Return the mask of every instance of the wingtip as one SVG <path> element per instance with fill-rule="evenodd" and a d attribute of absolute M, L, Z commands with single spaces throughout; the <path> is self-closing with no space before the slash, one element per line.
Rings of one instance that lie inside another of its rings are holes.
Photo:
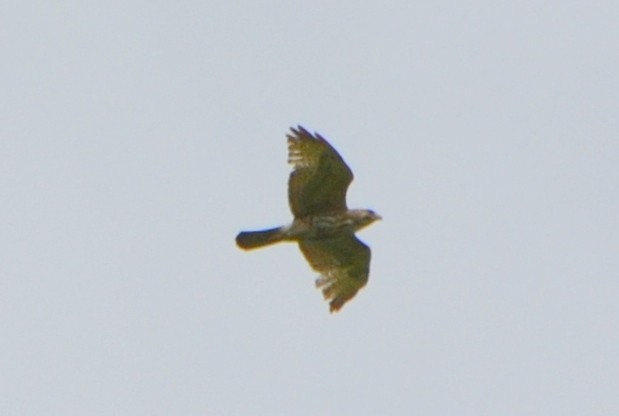
<path fill-rule="evenodd" d="M 305 128 L 301 125 L 299 124 L 295 127 L 290 127 L 290 129 L 295 135 L 299 135 L 301 134 L 311 136 L 313 135 Z"/>
<path fill-rule="evenodd" d="M 331 314 L 338 313 L 341 309 L 344 304 L 343 302 L 338 302 L 337 299 L 335 299 L 329 303 L 329 311 Z"/>

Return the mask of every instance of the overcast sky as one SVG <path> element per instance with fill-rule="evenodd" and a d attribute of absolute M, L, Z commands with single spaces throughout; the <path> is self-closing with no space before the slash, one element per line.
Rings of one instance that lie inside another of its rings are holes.
<path fill-rule="evenodd" d="M 1 22 L 0 219 L 0 415 L 472 415 L 619 415 L 619 193 L 619 5 L 614 1 L 426 2 L 303 1 L 219 2 L 208 1 L 4 2 Z M 279 225 L 291 221 L 286 192 L 288 172 L 285 133 L 297 123 L 326 136 L 356 173 L 348 197 L 350 207 L 375 209 L 385 219 L 358 234 L 373 249 L 370 283 L 338 314 L 332 314 L 313 283 L 316 276 L 293 243 L 245 253 L 233 241 L 238 231 Z"/>

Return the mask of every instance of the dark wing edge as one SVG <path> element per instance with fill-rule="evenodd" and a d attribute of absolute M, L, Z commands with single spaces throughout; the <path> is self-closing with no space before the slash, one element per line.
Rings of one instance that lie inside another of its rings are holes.
<path fill-rule="evenodd" d="M 321 240 L 307 240 L 299 242 L 299 246 L 310 266 L 322 275 L 316 281 L 316 286 L 322 290 L 324 298 L 330 303 L 330 312 L 337 312 L 350 300 L 356 295 L 358 291 L 366 285 L 369 277 L 369 269 L 371 257 L 371 251 L 369 247 L 358 239 L 351 233 L 340 237 Z"/>

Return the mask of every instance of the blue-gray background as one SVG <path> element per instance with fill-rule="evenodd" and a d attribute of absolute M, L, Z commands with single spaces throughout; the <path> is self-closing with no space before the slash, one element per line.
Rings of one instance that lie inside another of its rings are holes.
<path fill-rule="evenodd" d="M 1 29 L 0 230 L 0 414 L 5 415 L 604 415 L 619 414 L 619 78 L 619 6 L 613 1 L 429 2 L 277 2 L 156 1 L 112 2 L 4 2 Z M 245 254 L 233 245 L 237 231 L 289 222 L 285 130 L 298 123 L 327 136 L 357 174 L 348 196 L 350 206 L 376 209 L 385 219 L 359 235 L 374 248 L 370 283 L 340 314 L 331 315 L 313 283 L 315 276 L 293 244 Z"/>

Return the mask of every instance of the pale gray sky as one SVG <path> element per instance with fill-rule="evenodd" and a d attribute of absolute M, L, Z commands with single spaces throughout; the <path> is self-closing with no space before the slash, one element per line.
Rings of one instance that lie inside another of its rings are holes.
<path fill-rule="evenodd" d="M 3 4 L 0 116 L 0 414 L 5 415 L 525 415 L 619 415 L 619 75 L 617 2 L 534 1 L 510 2 L 254 2 L 65 2 L 23 1 Z M 385 219 L 359 234 L 374 249 L 370 284 L 338 314 L 332 316 L 313 283 L 315 276 L 293 244 L 248 253 L 237 250 L 233 239 L 239 230 L 279 225 L 289 221 L 285 132 L 298 122 L 328 137 L 357 175 L 349 194 L 350 206 L 376 209 Z"/>

